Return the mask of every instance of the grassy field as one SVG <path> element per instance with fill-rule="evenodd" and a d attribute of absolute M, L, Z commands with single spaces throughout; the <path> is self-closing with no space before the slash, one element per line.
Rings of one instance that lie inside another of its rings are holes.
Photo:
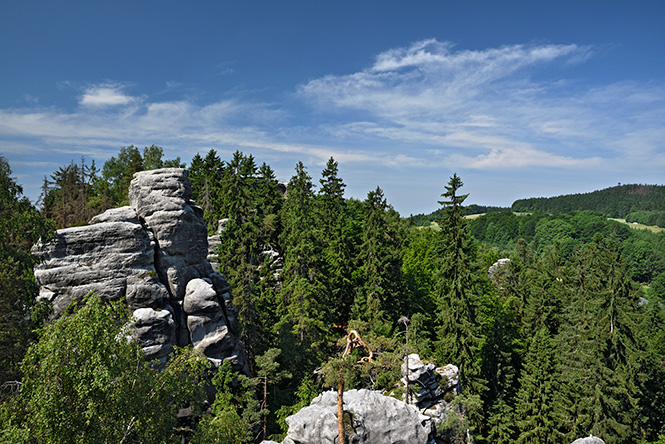
<path fill-rule="evenodd" d="M 640 224 L 628 223 L 625 219 L 613 218 L 609 218 L 612 220 L 627 224 L 630 227 L 636 229 L 645 229 L 657 233 L 665 231 L 665 228 L 662 228 Z"/>
<path fill-rule="evenodd" d="M 612 220 L 626 224 L 630 227 L 634 229 L 643 229 L 658 233 L 665 231 L 665 228 L 658 227 L 639 224 L 628 223 L 625 219 L 613 218 L 609 218 Z M 431 222 L 428 228 L 430 228 L 436 231 L 441 230 L 437 222 Z M 466 219 L 471 220 L 479 217 L 484 215 L 485 213 L 480 214 L 476 214 L 464 216 Z M 522 215 L 529 214 L 531 213 L 515 213 L 513 214 Z M 426 228 L 424 227 L 418 227 L 421 228 Z"/>

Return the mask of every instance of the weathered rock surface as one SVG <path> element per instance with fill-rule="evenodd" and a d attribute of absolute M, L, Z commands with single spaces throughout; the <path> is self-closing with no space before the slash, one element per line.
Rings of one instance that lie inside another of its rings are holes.
<path fill-rule="evenodd" d="M 416 408 L 392 397 L 384 396 L 379 391 L 363 390 L 349 390 L 344 393 L 344 410 L 349 416 L 352 432 L 348 439 L 348 444 L 412 444 L 427 443 L 432 430 L 428 418 L 420 415 Z M 323 393 L 313 400 L 309 406 L 302 409 L 297 413 L 286 419 L 289 429 L 283 444 L 332 444 L 337 442 L 338 434 L 337 411 L 337 395 L 334 390 Z"/>
<path fill-rule="evenodd" d="M 411 391 L 415 392 L 408 403 L 377 391 L 365 390 L 349 390 L 344 393 L 344 412 L 349 417 L 345 421 L 350 422 L 352 432 L 348 439 L 348 443 L 387 444 L 446 443 L 451 442 L 450 437 L 437 433 L 438 426 L 451 414 L 462 415 L 460 407 L 450 402 L 461 393 L 458 369 L 454 364 L 438 368 L 422 361 L 416 353 L 408 356 L 409 380 Z M 286 419 L 289 429 L 282 444 L 332 444 L 338 442 L 337 395 L 335 391 L 329 391 L 320 395 L 308 406 Z M 474 439 L 467 433 L 465 442 L 472 443 Z M 272 441 L 265 441 L 261 444 L 277 444 Z M 402 367 L 402 375 L 406 370 L 406 362 Z"/>
<path fill-rule="evenodd" d="M 247 373 L 248 368 L 239 334 L 237 312 L 231 303 L 228 284 L 223 276 L 213 270 L 207 259 L 207 232 L 202 219 L 202 211 L 191 200 L 191 187 L 185 169 L 171 168 L 136 173 L 129 189 L 130 206 L 113 209 L 92 218 L 91 225 L 59 230 L 54 241 L 45 245 L 37 244 L 32 251 L 45 259 L 35 269 L 35 276 L 40 288 L 40 297 L 52 301 L 56 317 L 92 290 L 109 300 L 125 298 L 136 319 L 130 330 L 150 359 L 166 359 L 175 346 L 193 345 L 218 365 L 225 358 Z"/>
<path fill-rule="evenodd" d="M 463 416 L 460 405 L 451 402 L 455 397 L 461 394 L 461 387 L 458 367 L 451 364 L 441 367 L 422 361 L 418 354 L 410 354 L 407 360 L 410 391 L 409 404 L 416 406 L 421 414 L 429 418 L 435 431 L 451 415 Z M 451 440 L 444 434 L 435 436 L 435 442 L 447 443 Z M 401 367 L 402 375 L 406 374 L 406 362 Z M 469 434 L 466 442 L 473 442 L 472 438 Z M 406 380 L 402 377 L 402 383 L 406 386 Z"/>
<path fill-rule="evenodd" d="M 211 275 L 213 270 L 207 259 L 207 231 L 202 218 L 202 210 L 191 201 L 192 192 L 190 183 L 183 169 L 171 168 L 139 172 L 135 174 L 129 189 L 129 202 L 152 232 L 158 246 L 155 257 L 156 266 L 160 274 L 160 280 L 166 284 L 171 294 L 176 299 L 181 301 L 184 297 L 187 283 L 192 279 Z"/>
<path fill-rule="evenodd" d="M 488 270 L 488 278 L 498 286 L 502 286 L 503 282 L 508 274 L 510 270 L 509 265 L 511 259 L 503 258 L 496 261 Z"/>
<path fill-rule="evenodd" d="M 572 444 L 605 444 L 605 442 L 601 439 L 597 437 L 591 436 L 587 437 L 581 438 L 575 440 Z"/>

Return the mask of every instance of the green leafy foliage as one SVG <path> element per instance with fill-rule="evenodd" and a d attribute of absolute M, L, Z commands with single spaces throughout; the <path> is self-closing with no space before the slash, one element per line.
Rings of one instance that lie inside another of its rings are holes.
<path fill-rule="evenodd" d="M 192 440 L 192 444 L 242 444 L 252 442 L 258 434 L 258 428 L 263 414 L 258 401 L 254 395 L 259 381 L 233 371 L 231 365 L 228 361 L 223 361 L 212 381 L 217 392 L 212 406 L 211 413 L 203 417 L 198 426 L 197 431 Z"/>
<path fill-rule="evenodd" d="M 38 325 L 43 316 L 37 316 L 40 308 L 46 308 L 39 305 L 33 309 L 38 291 L 32 272 L 36 259 L 30 252 L 32 245 L 41 239 L 46 241 L 52 235 L 55 224 L 40 215 L 27 198 L 22 195 L 22 189 L 11 176 L 11 168 L 4 158 L 0 157 L 0 384 L 19 378 L 18 366 L 32 338 L 31 330 Z"/>
<path fill-rule="evenodd" d="M 391 208 L 379 186 L 363 201 L 344 197 L 345 184 L 339 175 L 339 165 L 331 157 L 322 172 L 318 192 L 303 163 L 298 163 L 285 195 L 271 168 L 238 151 L 225 161 L 212 149 L 205 156 L 195 155 L 189 171 L 194 197 L 202 209 L 210 233 L 217 231 L 219 219 L 228 219 L 221 235 L 220 270 L 231 282 L 233 299 L 239 311 L 253 378 L 236 374 L 224 363 L 215 378 L 218 395 L 210 412 L 200 420 L 193 441 L 245 443 L 268 436 L 279 441 L 284 435 L 286 417 L 308 404 L 324 388 L 337 388 L 341 377 L 346 388 L 374 388 L 401 398 L 404 389 L 399 382 L 406 346 L 401 316 L 409 316 L 409 350 L 438 365 L 459 365 L 463 396 L 451 400 L 456 407 L 441 429 L 452 442 L 465 442 L 469 430 L 477 443 L 544 442 L 566 444 L 593 431 L 609 444 L 657 442 L 665 427 L 665 332 L 665 235 L 632 229 L 606 217 L 626 211 L 648 210 L 644 200 L 659 202 L 660 187 L 627 186 L 586 196 L 534 203 L 531 214 L 518 214 L 498 208 L 467 207 L 461 179 L 455 174 L 445 186 L 439 210 L 421 220 L 438 220 L 438 230 L 418 229 L 401 217 Z M 44 220 L 21 197 L 15 182 L 6 179 L 2 210 L 5 245 L 0 272 L 3 315 L 11 312 L 0 342 L 14 363 L 23 355 L 20 349 L 31 325 L 27 316 L 35 294 L 29 248 Z M 70 225 L 80 208 L 100 208 L 120 202 L 122 186 L 136 169 L 164 165 L 161 148 L 153 146 L 141 151 L 134 147 L 125 148 L 108 165 L 106 178 L 74 164 L 73 171 L 59 172 L 60 184 L 46 184 L 63 195 L 51 194 L 43 205 L 70 211 L 51 216 Z M 27 421 L 36 407 L 26 408 L 27 390 L 0 408 L 4 441 L 35 441 L 35 433 Z M 361 349 L 340 358 L 346 338 L 334 343 L 350 329 L 357 330 L 374 354 L 370 362 Z M 75 385 L 87 396 L 104 391 L 96 381 L 105 374 L 89 373 Z M 511 258 L 499 279 L 489 280 L 487 270 L 497 259 Z M 16 387 L 35 383 L 19 375 L 8 363 Z M 61 421 L 57 400 L 50 400 L 56 407 L 40 415 Z M 119 370 L 118 385 L 135 374 L 135 370 Z M 80 360 L 79 368 L 103 360 L 101 355 Z M 86 412 L 87 405 L 77 404 L 77 412 Z M 464 216 L 481 212 L 488 213 L 472 219 Z"/>
<path fill-rule="evenodd" d="M 179 350 L 160 371 L 153 364 L 146 362 L 142 350 L 126 336 L 124 324 L 128 319 L 126 311 L 117 304 L 104 304 L 98 296 L 93 294 L 88 297 L 85 305 L 73 314 L 56 320 L 41 332 L 39 341 L 31 347 L 22 363 L 23 378 L 19 395 L 3 406 L 3 432 L 11 436 L 29 438 L 26 442 L 50 443 L 129 442 L 155 443 L 174 442 L 177 409 L 189 406 L 196 408 L 203 403 L 203 391 L 200 382 L 208 363 L 204 357 L 187 350 Z"/>

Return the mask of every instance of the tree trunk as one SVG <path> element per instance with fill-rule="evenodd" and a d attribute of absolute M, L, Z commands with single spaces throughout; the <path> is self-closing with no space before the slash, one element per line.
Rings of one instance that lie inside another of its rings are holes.
<path fill-rule="evenodd" d="M 338 421 L 338 428 L 339 444 L 345 444 L 344 429 L 343 406 L 343 402 L 344 382 L 340 375 L 338 387 L 337 399 Z"/>
<path fill-rule="evenodd" d="M 264 391 L 263 404 L 264 402 L 263 408 L 267 410 L 267 394 L 268 378 L 267 373 L 264 379 Z M 264 414 L 263 419 L 263 439 L 265 442 L 267 435 L 267 414 Z"/>

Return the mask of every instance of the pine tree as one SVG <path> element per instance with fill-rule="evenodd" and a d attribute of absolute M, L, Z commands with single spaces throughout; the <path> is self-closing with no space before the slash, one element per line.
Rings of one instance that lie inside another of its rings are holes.
<path fill-rule="evenodd" d="M 556 396 L 558 371 L 556 357 L 556 351 L 547 328 L 543 327 L 532 337 L 525 360 L 524 368 L 520 377 L 520 387 L 515 404 L 514 419 L 519 431 L 517 443 L 536 444 L 557 443 L 561 442 L 561 437 L 557 430 L 559 426 L 559 419 L 557 415 Z"/>
<path fill-rule="evenodd" d="M 350 316 L 349 309 L 352 301 L 353 291 L 351 278 L 353 258 L 351 241 L 353 237 L 349 231 L 349 217 L 344 197 L 344 190 L 346 186 L 338 174 L 338 163 L 331 157 L 328 161 L 320 179 L 321 187 L 318 194 L 317 207 L 318 226 L 320 227 L 323 246 L 322 255 L 325 261 L 325 288 L 326 294 L 324 302 L 329 308 L 330 318 L 327 322 L 341 326 L 346 325 Z"/>
<path fill-rule="evenodd" d="M 618 245 L 598 235 L 591 244 L 587 245 L 576 254 L 575 275 L 571 283 L 576 295 L 571 301 L 570 316 L 560 333 L 557 342 L 562 357 L 565 416 L 569 420 L 566 424 L 570 437 L 592 430 L 609 444 L 637 442 L 633 431 L 639 428 L 636 405 L 639 394 L 636 386 L 637 374 L 637 359 L 641 352 L 635 340 L 637 297 L 628 280 Z"/>
<path fill-rule="evenodd" d="M 58 228 L 63 228 L 86 223 L 98 211 L 97 203 L 94 199 L 97 170 L 93 162 L 92 166 L 87 166 L 83 157 L 80 165 L 73 162 L 66 166 L 59 168 L 51 177 L 51 182 L 45 177 L 40 198 L 42 205 L 42 213 L 55 221 Z"/>
<path fill-rule="evenodd" d="M 463 203 L 468 195 L 460 195 L 459 190 L 464 185 L 455 173 L 445 187 L 446 191 L 442 194 L 443 200 L 439 202 L 443 208 L 443 216 L 439 223 L 443 239 L 442 264 L 438 276 L 437 288 L 439 317 L 441 325 L 435 347 L 435 353 L 441 363 L 455 363 L 459 366 L 461 378 L 464 388 L 472 394 L 481 394 L 485 389 L 485 383 L 481 378 L 479 349 L 481 341 L 481 333 L 476 315 L 477 307 L 477 297 L 474 292 L 473 272 L 474 246 L 463 217 L 464 211 Z"/>
<path fill-rule="evenodd" d="M 358 259 L 358 268 L 357 273 L 359 277 L 358 286 L 352 311 L 352 318 L 370 323 L 370 327 L 375 333 L 388 334 L 400 315 L 405 312 L 401 297 L 402 282 L 401 267 L 400 240 L 395 221 L 391 220 L 389 212 L 390 208 L 379 186 L 374 191 L 370 191 L 364 203 L 365 212 L 362 233 L 362 242 Z"/>
<path fill-rule="evenodd" d="M 262 390 L 260 397 L 261 401 L 260 411 L 263 416 L 262 424 L 263 440 L 266 440 L 268 435 L 268 415 L 270 411 L 269 404 L 272 404 L 269 388 L 274 388 L 283 380 L 291 377 L 291 374 L 287 371 L 280 370 L 280 365 L 277 359 L 282 351 L 277 348 L 271 348 L 256 358 L 257 374 L 256 376 L 259 381 L 259 385 Z"/>
<path fill-rule="evenodd" d="M 282 207 L 281 216 L 283 227 L 280 243 L 284 250 L 284 267 L 281 275 L 282 287 L 280 294 L 280 304 L 281 324 L 289 326 L 301 344 L 306 344 L 315 349 L 320 347 L 328 334 L 329 328 L 324 321 L 327 317 L 320 296 L 323 292 L 323 277 L 320 256 L 321 246 L 313 216 L 314 194 L 312 181 L 301 161 L 297 163 L 295 173 L 289 182 L 287 198 Z"/>

